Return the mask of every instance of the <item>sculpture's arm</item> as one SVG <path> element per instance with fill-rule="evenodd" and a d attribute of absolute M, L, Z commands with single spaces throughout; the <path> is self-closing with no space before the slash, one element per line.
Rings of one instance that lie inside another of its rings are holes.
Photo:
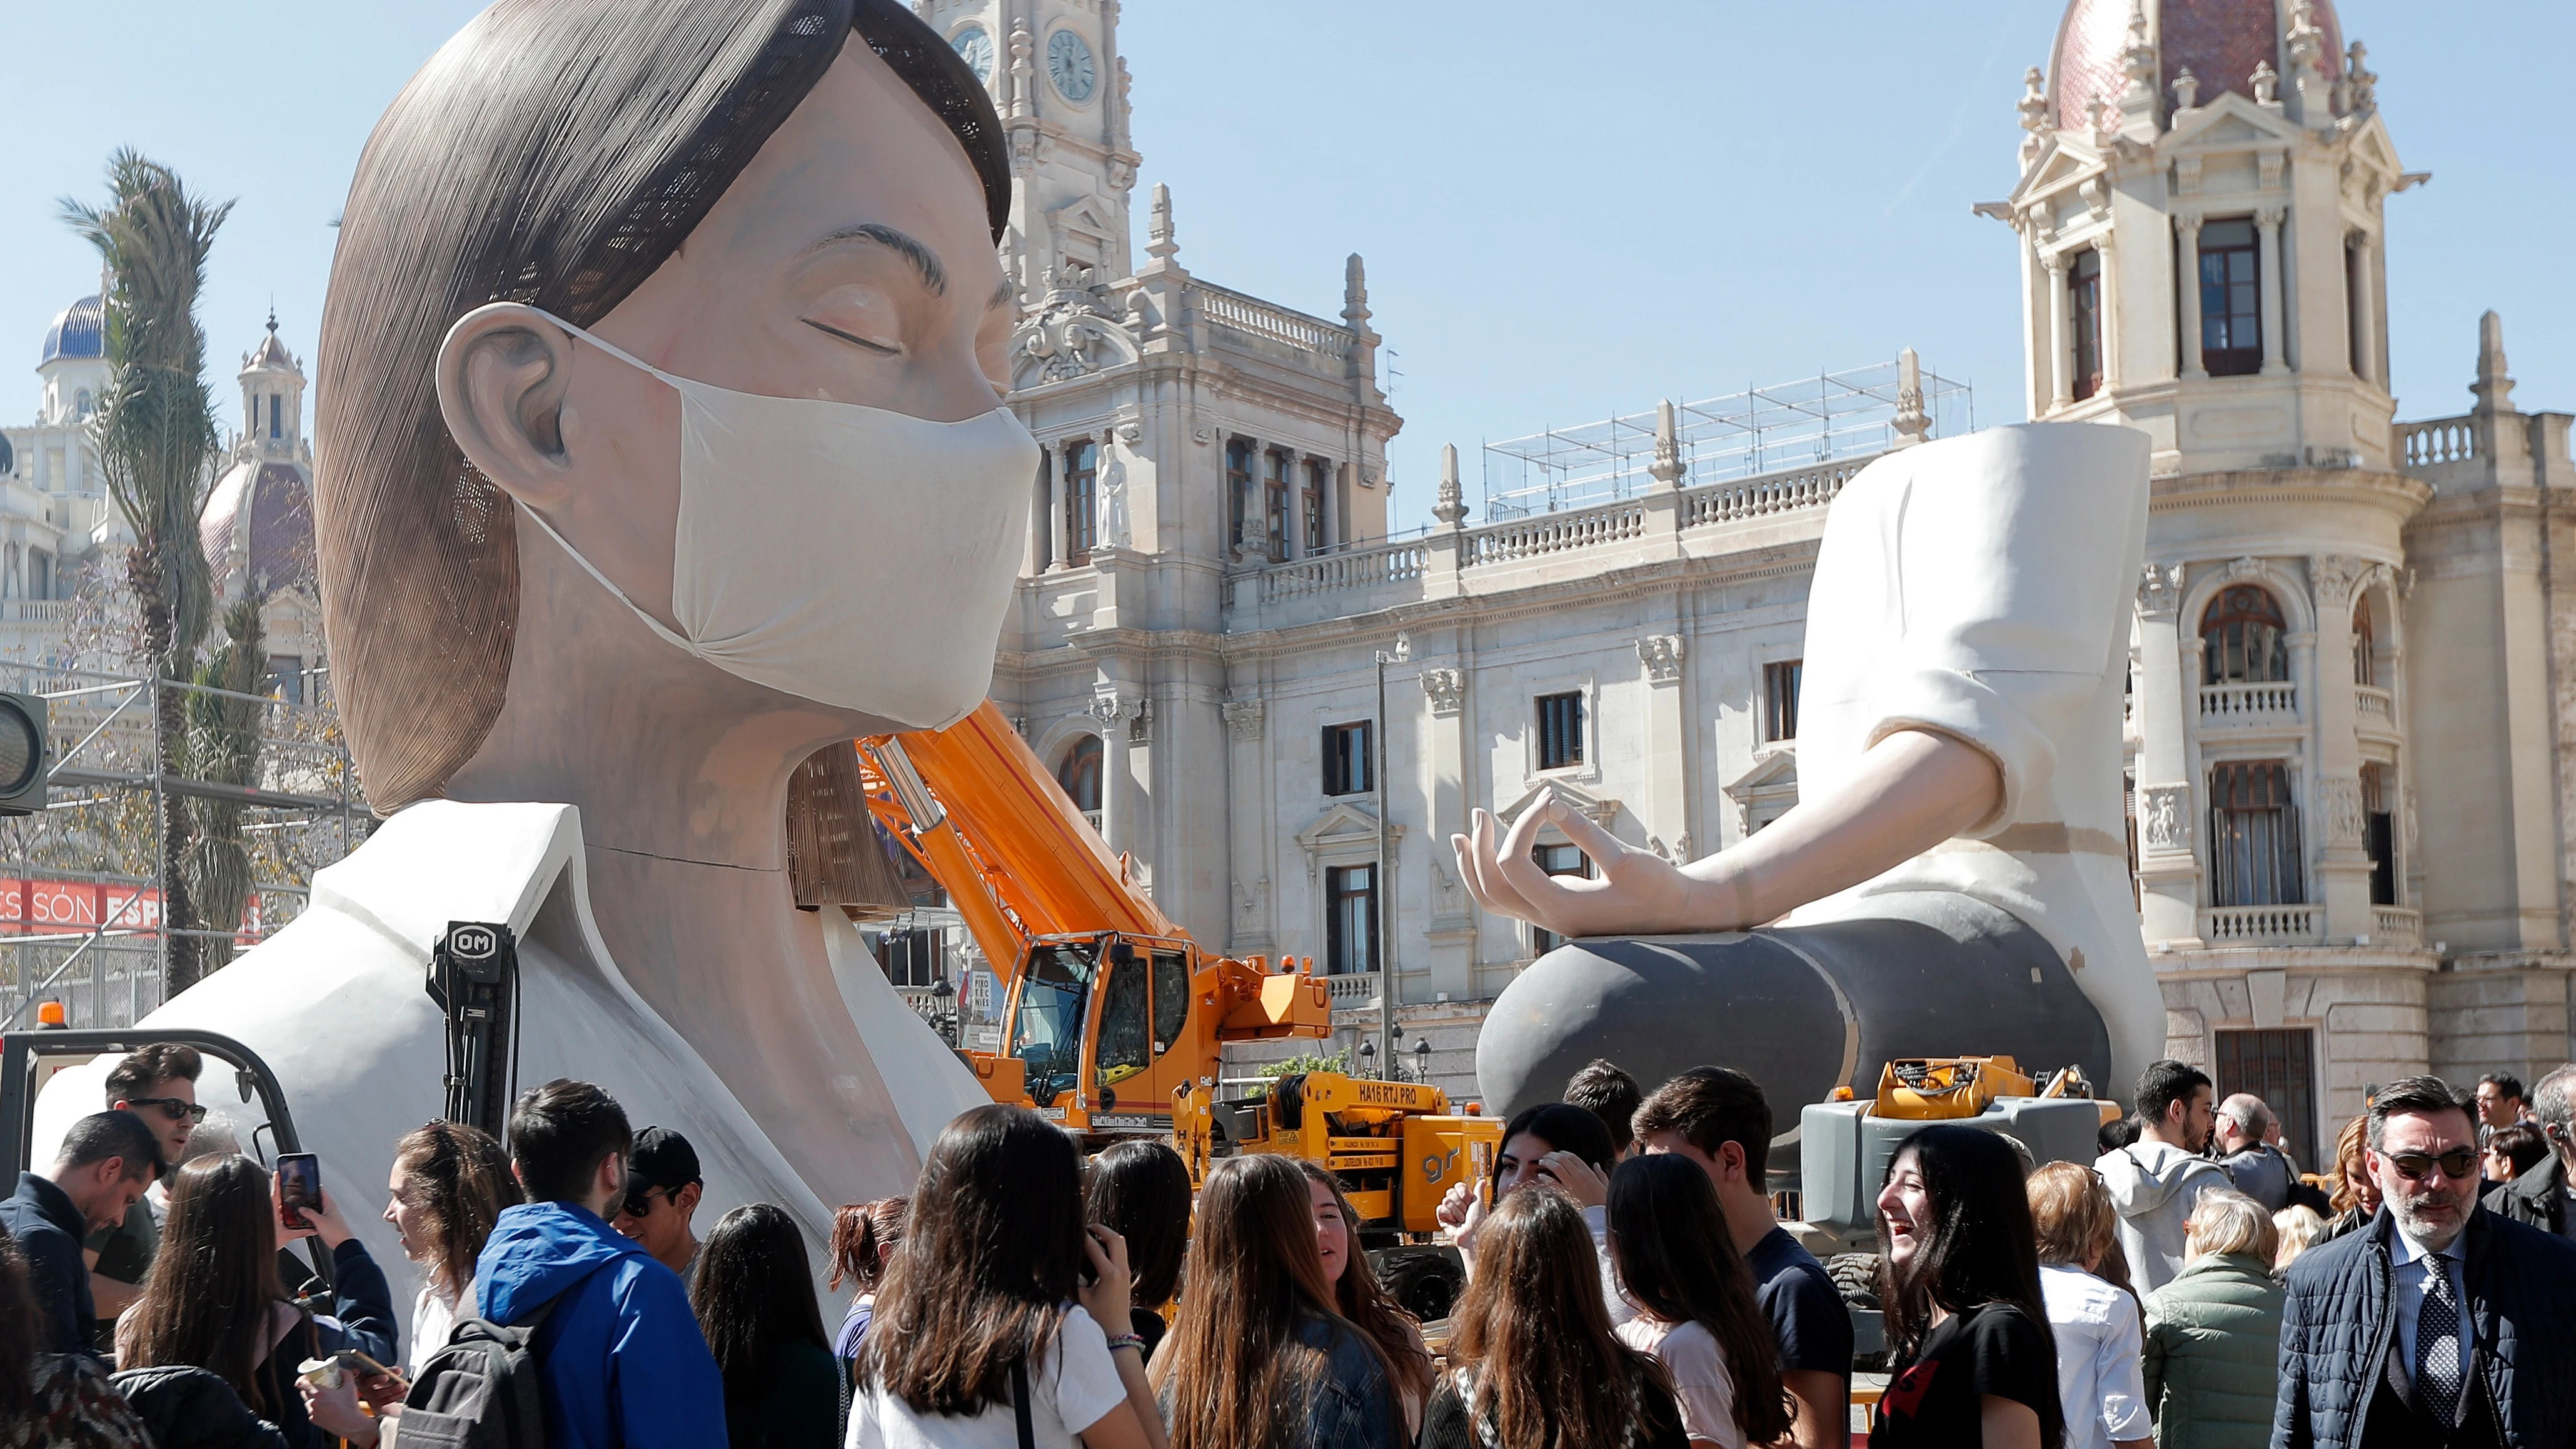
<path fill-rule="evenodd" d="M 1497 845 L 1496 819 L 1483 809 L 1474 812 L 1473 836 L 1453 835 L 1452 844 L 1472 893 L 1486 908 L 1536 923 L 1559 935 L 1664 934 L 1745 929 L 1777 918 L 1798 906 L 1870 879 L 1992 816 L 2002 799 L 2002 778 L 1991 756 L 1950 736 L 1910 729 L 1894 731 L 1864 753 L 1856 776 L 1830 796 L 1802 802 L 1755 836 L 1731 849 L 1678 867 L 1648 851 L 1632 849 L 1558 799 L 1526 811 Z M 1552 822 L 1593 861 L 1597 874 L 1590 878 L 1548 876 L 1530 857 L 1538 829 Z"/>

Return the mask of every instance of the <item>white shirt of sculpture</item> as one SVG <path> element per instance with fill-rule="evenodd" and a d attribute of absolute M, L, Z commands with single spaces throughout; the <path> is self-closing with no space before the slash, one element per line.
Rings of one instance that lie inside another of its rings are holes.
<path fill-rule="evenodd" d="M 2007 910 L 2049 940 L 2106 1022 L 2114 1080 L 2096 1089 L 2121 1091 L 2164 1047 L 2163 1002 L 2142 945 L 2127 870 L 2122 796 L 2124 695 L 2147 512 L 2149 438 L 2136 430 L 2101 424 L 2034 424 L 1997 428 L 1893 452 L 1866 466 L 1832 503 L 1810 591 L 1796 750 L 1800 794 L 1818 799 L 1844 784 L 1870 746 L 1897 730 L 1927 729 L 1985 752 L 2002 776 L 1999 808 L 1956 838 L 1865 883 L 1795 911 L 1791 925 L 1873 915 L 1871 896 L 1898 891 L 1955 891 Z"/>
<path fill-rule="evenodd" d="M 592 918 L 577 808 L 545 803 L 463 804 L 432 799 L 398 811 L 352 856 L 316 874 L 308 911 L 266 941 L 147 1017 L 141 1026 L 182 1026 L 228 1034 L 261 1055 L 282 1082 L 303 1148 L 320 1156 L 325 1192 L 392 1281 L 398 1303 L 420 1285 L 395 1231 L 381 1216 L 397 1141 L 444 1111 L 444 1017 L 424 989 L 434 944 L 450 921 L 508 922 L 520 940 L 518 1090 L 561 1076 L 596 1082 L 618 1099 L 634 1129 L 657 1123 L 681 1130 L 699 1154 L 705 1183 L 701 1223 L 754 1200 L 782 1205 L 805 1227 L 814 1264 L 825 1264 L 833 1205 L 817 1194 L 686 1039 L 637 995 L 609 956 Z M 837 1097 L 836 1116 L 854 1101 L 875 1104 L 875 1119 L 848 1144 L 852 1157 L 878 1165 L 874 1193 L 907 1192 L 933 1139 L 955 1113 L 990 1100 L 954 1055 L 899 998 L 842 912 L 820 912 L 839 992 L 867 1045 L 869 1060 L 846 1064 L 848 1081 L 814 1086 Z M 95 1110 L 112 1057 L 61 1072 L 40 1096 L 34 1139 L 42 1162 L 77 1116 Z M 235 1122 L 246 1151 L 262 1118 L 257 1105 L 235 1106 L 227 1072 L 210 1065 L 204 1099 Z M 274 1155 L 274 1142 L 260 1133 L 261 1155 Z"/>

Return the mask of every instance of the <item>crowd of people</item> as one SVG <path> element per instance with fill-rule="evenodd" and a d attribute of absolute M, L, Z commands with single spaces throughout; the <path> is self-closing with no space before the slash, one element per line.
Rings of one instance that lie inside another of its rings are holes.
<path fill-rule="evenodd" d="M 1075 1139 L 1024 1108 L 986 1105 L 948 1124 L 909 1194 L 842 1208 L 826 1251 L 827 1287 L 854 1297 L 829 1328 L 804 1230 L 776 1204 L 736 1205 L 698 1236 L 704 1184 L 692 1145 L 666 1126 L 638 1131 L 598 1086 L 558 1079 L 520 1097 L 502 1142 L 459 1123 L 429 1122 L 397 1143 L 384 1213 L 421 1282 L 404 1331 L 385 1276 L 327 1193 L 305 1202 L 203 1120 L 195 1051 L 165 1044 L 126 1057 L 107 1077 L 107 1108 L 73 1123 L 47 1172 L 24 1172 L 0 1216 L 0 1449 L 279 1449 L 467 1443 L 766 1449 L 1734 1449 L 1850 1443 L 1856 1311 L 1830 1272 L 1775 1215 L 1768 1174 L 1776 1123 L 1759 1083 L 1726 1067 L 1696 1067 L 1648 1091 L 1607 1061 L 1507 1121 L 1490 1173 L 1455 1185 L 1438 1210 L 1466 1280 L 1447 1319 L 1423 1325 L 1379 1281 L 1346 1186 L 1315 1163 L 1259 1155 L 1220 1159 L 1197 1185 L 1170 1146 L 1130 1140 L 1087 1160 Z M 1850 1297 L 1882 1330 L 1888 1374 L 1869 1411 L 1871 1445 L 2048 1449 L 2552 1445 L 2576 1442 L 2576 1248 L 2566 1183 L 2576 1155 L 2576 1065 L 2524 1087 L 2498 1073 L 2465 1098 L 2431 1076 L 2383 1085 L 2342 1133 L 2321 1191 L 2290 1156 L 2269 1106 L 2170 1060 L 2151 1065 L 2094 1163 L 2034 1163 L 2016 1139 L 1962 1121 L 1926 1124 L 1895 1147 L 1878 1194 L 1873 1270 Z M 309 1237 L 321 1245 L 312 1267 L 283 1249 Z"/>

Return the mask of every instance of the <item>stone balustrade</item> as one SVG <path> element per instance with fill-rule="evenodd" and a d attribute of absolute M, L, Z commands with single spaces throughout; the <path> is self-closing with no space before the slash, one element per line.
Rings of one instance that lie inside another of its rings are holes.
<path fill-rule="evenodd" d="M 2391 691 L 2371 686 L 2356 685 L 2356 714 L 2365 727 L 2375 727 L 2392 730 L 2396 727 Z"/>
<path fill-rule="evenodd" d="M 2396 425 L 2401 454 L 2407 467 L 2425 467 L 2446 463 L 2472 461 L 2480 456 L 2479 440 L 2473 417 L 2459 416 Z"/>
<path fill-rule="evenodd" d="M 2375 928 L 2372 945 L 2410 948 L 2421 944 L 2421 914 L 2415 910 L 2391 906 L 2375 906 L 2374 911 Z"/>
<path fill-rule="evenodd" d="M 2201 689 L 2201 717 L 2204 725 L 2220 725 L 2265 723 L 2294 720 L 2297 714 L 2296 685 L 2285 681 L 2204 685 Z"/>
<path fill-rule="evenodd" d="M 2211 945 L 2296 945 L 2320 943 L 2320 907 L 2309 904 L 2205 908 L 2202 913 L 2201 937 Z"/>
<path fill-rule="evenodd" d="M 1339 362 L 1347 357 L 1356 340 L 1351 331 L 1243 294 L 1195 281 L 1191 286 L 1191 298 L 1202 319 L 1208 323 Z"/>

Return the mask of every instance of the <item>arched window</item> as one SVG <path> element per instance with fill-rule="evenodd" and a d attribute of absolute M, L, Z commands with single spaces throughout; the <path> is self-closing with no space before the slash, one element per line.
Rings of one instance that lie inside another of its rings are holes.
<path fill-rule="evenodd" d="M 75 398 L 75 417 L 86 419 L 92 412 L 93 401 L 91 391 L 85 388 L 77 391 Z"/>
<path fill-rule="evenodd" d="M 2352 622 L 2353 680 L 2358 686 L 2375 686 L 2375 641 L 2370 608 L 2367 598 L 2357 599 Z"/>
<path fill-rule="evenodd" d="M 1057 780 L 1076 806 L 1097 830 L 1101 823 L 1103 771 L 1103 744 L 1097 735 L 1085 735 L 1067 751 L 1057 769 Z"/>
<path fill-rule="evenodd" d="M 2214 597 L 2205 610 L 2200 632 L 2204 643 L 2205 682 L 2209 684 L 2279 682 L 2289 679 L 2284 617 L 2272 596 L 2258 585 L 2234 585 Z"/>

